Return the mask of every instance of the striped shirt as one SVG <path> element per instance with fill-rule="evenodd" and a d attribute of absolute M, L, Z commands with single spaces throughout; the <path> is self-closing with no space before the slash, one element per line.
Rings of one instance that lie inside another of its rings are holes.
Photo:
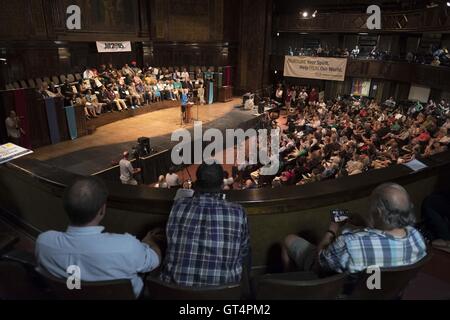
<path fill-rule="evenodd" d="M 183 286 L 191 286 L 196 287 L 222 285 L 240 282 L 244 263 L 249 251 L 249 233 L 247 217 L 243 209 L 240 205 L 227 202 L 218 195 L 204 194 L 188 198 L 184 198 L 176 201 L 172 209 L 167 226 L 167 237 L 168 243 L 167 252 L 162 269 L 161 280 Z"/>
<path fill-rule="evenodd" d="M 349 231 L 345 232 L 340 236 L 327 248 L 321 251 L 319 255 L 319 262 L 322 268 L 341 273 L 355 273 L 360 272 L 371 266 L 377 266 L 381 268 L 396 267 L 414 264 L 426 256 L 426 244 L 422 236 L 417 230 L 412 227 L 406 227 L 407 236 L 403 238 L 397 238 L 380 230 L 370 229 L 365 229 L 358 231 Z"/>

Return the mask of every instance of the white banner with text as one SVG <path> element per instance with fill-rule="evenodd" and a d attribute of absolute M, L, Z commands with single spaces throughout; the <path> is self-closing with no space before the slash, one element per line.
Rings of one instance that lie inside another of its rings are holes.
<path fill-rule="evenodd" d="M 129 41 L 98 41 L 96 42 L 97 46 L 97 49 L 99 53 L 104 53 L 123 52 L 130 52 L 132 51 L 131 42 Z"/>
<path fill-rule="evenodd" d="M 284 76 L 289 77 L 293 77 L 315 79 L 325 80 L 344 81 L 347 64 L 347 59 L 343 58 L 326 58 L 320 57 L 298 56 L 286 56 L 285 59 L 284 72 Z"/>

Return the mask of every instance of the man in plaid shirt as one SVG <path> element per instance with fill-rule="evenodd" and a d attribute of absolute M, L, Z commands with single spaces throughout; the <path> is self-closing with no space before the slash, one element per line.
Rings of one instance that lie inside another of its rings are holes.
<path fill-rule="evenodd" d="M 179 199 L 174 203 L 166 229 L 168 243 L 166 256 L 163 264 L 161 278 L 164 281 L 182 286 L 197 287 L 212 286 L 239 283 L 250 251 L 248 221 L 242 206 L 225 201 L 221 193 L 224 175 L 222 166 L 218 164 L 208 165 L 202 164 L 197 171 L 197 181 L 195 185 L 195 193 L 193 197 Z"/>
<path fill-rule="evenodd" d="M 405 266 L 414 264 L 426 256 L 426 244 L 421 234 L 413 226 L 415 219 L 413 205 L 406 190 L 398 184 L 388 183 L 380 186 L 374 190 L 369 201 L 369 210 L 365 229 L 345 230 L 338 236 L 340 228 L 339 224 L 332 221 L 326 234 L 318 246 L 314 245 L 295 235 L 291 235 L 286 238 L 283 245 L 282 258 L 286 270 L 292 269 L 292 262 L 297 269 L 304 271 L 331 271 L 341 273 L 358 273 L 370 266 L 376 266 L 381 268 Z"/>

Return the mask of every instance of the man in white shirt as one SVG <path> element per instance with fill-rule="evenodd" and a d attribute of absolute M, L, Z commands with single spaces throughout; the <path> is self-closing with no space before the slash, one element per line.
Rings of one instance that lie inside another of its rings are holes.
<path fill-rule="evenodd" d="M 41 234 L 36 241 L 35 253 L 38 265 L 37 270 L 41 272 L 46 272 L 63 279 L 68 277 L 67 269 L 71 266 L 77 266 L 80 270 L 81 281 L 92 282 L 126 279 L 130 279 L 136 298 L 141 294 L 143 287 L 143 281 L 138 274 L 150 272 L 159 266 L 161 259 L 161 251 L 156 242 L 161 237 L 156 232 L 149 232 L 142 242 L 129 234 L 120 234 L 104 233 L 104 227 L 99 225 L 105 216 L 108 190 L 102 181 L 94 177 L 86 177 L 76 181 L 66 189 L 63 198 L 63 204 L 70 221 L 70 225 L 66 232 L 50 231 Z"/>
<path fill-rule="evenodd" d="M 122 160 L 119 162 L 120 172 L 120 179 L 122 183 L 123 184 L 136 186 L 139 183 L 134 179 L 134 175 L 140 173 L 142 169 L 138 168 L 134 169 L 129 159 L 129 155 L 128 151 L 123 152 L 123 156 Z"/>

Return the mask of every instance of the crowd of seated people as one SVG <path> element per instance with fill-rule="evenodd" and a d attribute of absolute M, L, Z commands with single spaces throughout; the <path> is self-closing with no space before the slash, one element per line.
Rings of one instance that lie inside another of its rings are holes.
<path fill-rule="evenodd" d="M 292 56 L 302 56 L 325 57 L 364 59 L 382 60 L 386 61 L 391 60 L 400 60 L 412 63 L 427 64 L 435 66 L 450 66 L 450 54 L 446 46 L 436 48 L 432 47 L 426 52 L 408 52 L 405 57 L 396 57 L 389 51 L 380 50 L 376 45 L 370 49 L 363 50 L 357 44 L 353 49 L 349 50 L 348 48 L 328 48 L 328 46 L 322 47 L 320 44 L 318 47 L 308 48 L 295 48 L 289 47 L 288 54 Z"/>
<path fill-rule="evenodd" d="M 371 170 L 384 168 L 396 164 L 405 164 L 415 159 L 425 158 L 448 150 L 450 142 L 450 104 L 444 99 L 437 103 L 430 99 L 426 105 L 418 102 L 397 103 L 392 96 L 381 104 L 367 98 L 339 97 L 332 101 L 320 100 L 318 90 L 291 86 L 287 90 L 280 85 L 276 90 L 275 100 L 283 101 L 288 113 L 286 117 L 273 118 L 274 112 L 265 112 L 260 127 L 280 133 L 279 159 L 280 169 L 276 175 L 265 175 L 263 164 L 249 164 L 247 155 L 246 162 L 228 166 L 225 173 L 224 190 L 240 190 L 264 187 L 274 187 L 307 184 L 313 182 L 360 174 Z M 173 169 L 165 176 L 161 176 L 156 187 L 163 188 L 181 188 L 184 183 Z"/>
<path fill-rule="evenodd" d="M 45 83 L 38 89 L 43 97 L 64 97 L 66 105 L 82 105 L 87 119 L 95 118 L 105 112 L 121 112 L 125 110 L 140 108 L 162 100 L 176 101 L 181 99 L 182 92 L 188 92 L 190 96 L 198 95 L 199 101 L 205 101 L 203 86 L 207 72 L 197 70 L 192 78 L 185 68 L 181 71 L 177 68 L 172 72 L 166 69 L 147 67 L 140 69 L 134 60 L 130 65 L 126 64 L 122 69 L 115 69 L 112 64 L 100 66 L 98 70 L 94 68 L 87 68 L 83 73 L 82 80 L 76 83 L 71 83 L 67 80 L 60 86 L 56 86 L 52 83 Z"/>
<path fill-rule="evenodd" d="M 288 50 L 289 55 L 294 56 L 307 56 L 330 57 L 337 57 L 346 58 L 351 56 L 351 52 L 347 48 L 343 49 L 333 47 L 329 49 L 327 45 L 322 48 L 321 44 L 317 47 L 303 48 L 295 48 L 289 47 L 289 52 Z"/>
<path fill-rule="evenodd" d="M 442 47 L 435 48 L 431 45 L 428 51 L 422 52 L 408 52 L 406 59 L 409 63 L 413 63 L 428 64 L 435 66 L 445 66 L 450 67 L 450 54 L 446 46 Z"/>
<path fill-rule="evenodd" d="M 140 241 L 130 234 L 114 234 L 105 232 L 101 224 L 106 214 L 107 189 L 103 182 L 94 177 L 81 178 L 72 183 L 65 191 L 63 199 L 64 207 L 69 217 L 70 224 L 65 232 L 47 231 L 38 237 L 35 251 L 39 272 L 65 278 L 67 269 L 71 264 L 81 267 L 83 280 L 88 282 L 130 278 L 136 297 L 141 296 L 144 284 L 141 276 L 160 266 L 159 274 L 148 275 L 170 284 L 186 287 L 199 288 L 248 282 L 250 278 L 251 260 L 250 235 L 246 212 L 241 205 L 227 201 L 222 193 L 225 179 L 223 167 L 218 164 L 203 164 L 197 169 L 194 193 L 176 199 L 171 210 L 165 230 L 155 229 Z M 415 218 L 412 203 L 407 192 L 401 186 L 389 183 L 375 189 L 368 203 L 367 212 L 361 220 L 351 218 L 344 226 L 332 222 L 322 241 L 316 245 L 298 236 L 288 235 L 282 244 L 283 248 L 279 261 L 283 263 L 286 271 L 295 270 L 334 273 L 357 274 L 370 266 L 393 267 L 412 265 L 426 256 L 426 246 L 422 235 L 414 228 Z M 391 253 L 387 259 L 384 255 L 386 251 Z"/>
<path fill-rule="evenodd" d="M 306 48 L 294 48 L 296 49 L 289 48 L 289 55 L 294 56 L 305 56 L 324 57 L 347 58 L 362 58 L 382 60 L 388 60 L 390 56 L 390 52 L 380 50 L 375 46 L 369 50 L 362 50 L 357 44 L 353 49 L 349 50 L 348 48 L 338 48 L 334 47 L 330 48 L 327 46 L 322 47 L 320 44 L 318 47 Z"/>
<path fill-rule="evenodd" d="M 243 179 L 239 179 L 242 183 L 238 188 L 269 186 L 302 185 L 313 182 L 360 174 L 369 170 L 384 168 L 394 164 L 403 164 L 415 159 L 431 156 L 447 150 L 450 142 L 450 110 L 448 102 L 441 100 L 438 104 L 431 100 L 425 105 L 418 102 L 407 105 L 398 104 L 392 97 L 380 105 L 373 100 L 351 97 L 343 98 L 339 97 L 333 101 L 319 100 L 317 91 L 313 89 L 308 93 L 306 89 L 292 87 L 287 90 L 285 103 L 289 105 L 287 117 L 274 120 L 266 114 L 266 129 L 277 129 L 280 133 L 280 171 L 275 175 L 267 176 L 263 174 L 261 166 L 249 165 L 240 165 L 238 171 Z M 277 90 L 283 91 L 280 86 Z"/>

